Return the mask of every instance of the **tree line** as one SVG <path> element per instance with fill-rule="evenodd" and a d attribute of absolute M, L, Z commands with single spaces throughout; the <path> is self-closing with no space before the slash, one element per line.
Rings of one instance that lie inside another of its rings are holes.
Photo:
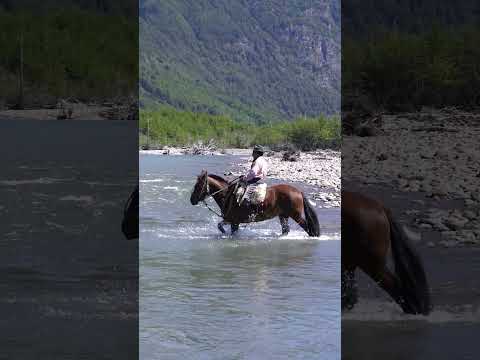
<path fill-rule="evenodd" d="M 339 117 L 330 117 L 320 116 L 313 118 L 302 118 L 292 121 L 281 121 L 260 125 L 232 120 L 227 116 L 176 110 L 170 107 L 165 106 L 154 110 L 140 110 L 140 147 L 145 148 L 159 148 L 163 146 L 187 146 L 200 141 L 206 142 L 212 140 L 219 146 L 223 147 L 246 148 L 259 143 L 273 148 L 294 147 L 303 150 L 312 150 L 320 148 L 333 148 L 338 149 L 340 145 L 341 130 Z"/>
<path fill-rule="evenodd" d="M 378 32 L 363 40 L 345 38 L 342 49 L 342 93 L 344 97 L 344 105 L 349 105 L 349 96 L 361 95 L 367 98 L 377 107 L 392 111 L 416 111 L 422 106 L 440 107 L 453 106 L 473 109 L 480 105 L 480 75 L 478 59 L 480 58 L 480 30 L 472 25 L 459 28 L 450 28 L 435 26 L 429 30 L 421 33 L 411 33 L 388 30 Z"/>

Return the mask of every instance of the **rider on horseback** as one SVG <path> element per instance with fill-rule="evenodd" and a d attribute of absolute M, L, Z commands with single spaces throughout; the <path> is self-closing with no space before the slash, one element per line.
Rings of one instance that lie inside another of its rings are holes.
<path fill-rule="evenodd" d="M 267 173 L 267 169 L 268 167 L 267 162 L 263 156 L 265 151 L 263 147 L 259 145 L 255 145 L 252 155 L 253 157 L 253 161 L 249 170 L 246 175 L 241 178 L 246 185 L 257 183 L 258 181 L 262 180 L 266 177 Z"/>
<path fill-rule="evenodd" d="M 253 184 L 257 184 L 266 178 L 268 165 L 267 162 L 263 156 L 265 151 L 263 147 L 259 145 L 255 145 L 252 153 L 253 161 L 249 170 L 246 175 L 241 176 L 239 183 L 241 190 L 239 193 L 237 191 L 237 202 L 241 203 L 247 191 L 248 186 Z"/>

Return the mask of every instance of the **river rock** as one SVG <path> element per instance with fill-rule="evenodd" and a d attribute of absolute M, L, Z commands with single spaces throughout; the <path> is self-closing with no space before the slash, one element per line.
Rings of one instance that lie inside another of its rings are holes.
<path fill-rule="evenodd" d="M 480 135 L 479 116 L 472 114 L 463 114 L 458 109 L 456 115 L 439 111 L 413 114 L 383 115 L 382 136 L 370 137 L 347 136 L 344 132 L 343 145 L 343 166 L 349 170 L 342 175 L 347 179 L 352 178 L 365 183 L 385 182 L 394 184 L 398 179 L 415 180 L 411 178 L 418 168 L 424 168 L 423 179 L 418 178 L 419 184 L 400 182 L 401 191 L 421 191 L 433 198 L 452 198 L 467 199 L 471 193 L 472 201 L 480 202 L 480 192 L 478 188 L 478 178 L 480 162 L 478 139 Z M 467 119 L 465 123 L 459 123 L 458 118 Z M 452 177 L 451 173 L 463 175 L 459 177 Z M 427 127 L 435 128 L 435 131 L 427 131 Z M 422 129 L 426 131 L 412 131 L 414 129 Z M 378 149 L 382 149 L 382 153 L 378 155 Z M 425 119 L 429 119 L 427 123 L 423 123 Z"/>
<path fill-rule="evenodd" d="M 458 245 L 457 241 L 456 241 L 453 239 L 449 239 L 447 240 L 443 240 L 439 241 L 439 244 L 445 247 L 454 247 Z"/>
<path fill-rule="evenodd" d="M 284 180 L 308 184 L 316 189 L 328 189 L 328 191 L 315 190 L 310 196 L 317 200 L 321 200 L 323 207 L 340 207 L 341 171 L 341 156 L 340 152 L 326 149 L 312 152 L 301 152 L 296 161 L 283 161 L 283 154 L 278 153 L 273 156 L 268 158 L 269 170 L 268 177 L 280 180 Z M 246 161 L 236 165 L 236 173 L 241 174 L 246 172 L 250 166 L 250 162 Z"/>
<path fill-rule="evenodd" d="M 283 161 L 290 161 L 294 162 L 299 160 L 300 158 L 300 152 L 298 151 L 287 151 L 283 153 L 282 158 Z"/>
<path fill-rule="evenodd" d="M 457 230 L 462 229 L 469 220 L 462 217 L 463 216 L 456 215 L 452 215 L 445 219 L 444 224 L 448 227 L 453 230 Z"/>
<path fill-rule="evenodd" d="M 458 232 L 456 237 L 458 242 L 465 244 L 476 244 L 477 242 L 477 240 L 475 234 L 471 231 L 465 230 L 463 230 Z"/>

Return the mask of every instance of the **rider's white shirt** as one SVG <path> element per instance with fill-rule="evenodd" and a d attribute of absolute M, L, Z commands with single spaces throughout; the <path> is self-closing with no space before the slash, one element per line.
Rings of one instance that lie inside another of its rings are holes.
<path fill-rule="evenodd" d="M 252 165 L 246 176 L 246 181 L 249 181 L 255 178 L 259 178 L 264 179 L 267 175 L 268 166 L 267 161 L 262 157 L 264 156 L 261 156 L 255 160 Z"/>

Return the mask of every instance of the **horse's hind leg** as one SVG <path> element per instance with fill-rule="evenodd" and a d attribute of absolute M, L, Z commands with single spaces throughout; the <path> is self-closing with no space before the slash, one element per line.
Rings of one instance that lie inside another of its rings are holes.
<path fill-rule="evenodd" d="M 382 278 L 379 284 L 395 301 L 402 309 L 406 314 L 417 314 L 417 313 L 404 298 L 402 292 L 402 288 L 399 279 L 386 268 Z"/>
<path fill-rule="evenodd" d="M 282 229 L 282 235 L 284 235 L 288 234 L 290 230 L 288 222 L 288 217 L 285 217 L 281 216 L 279 217 Z"/>
<path fill-rule="evenodd" d="M 296 212 L 290 216 L 293 220 L 299 224 L 305 232 L 310 235 L 309 232 L 309 230 L 306 221 L 303 219 L 301 214 L 297 212 Z"/>
<path fill-rule="evenodd" d="M 377 282 L 380 287 L 388 293 L 391 297 L 402 309 L 405 313 L 410 314 L 415 314 L 415 312 L 408 304 L 403 298 L 402 293 L 400 281 L 398 279 L 389 269 L 385 267 L 382 274 L 378 273 L 374 274 L 367 271 L 368 274 Z"/>
<path fill-rule="evenodd" d="M 231 232 L 232 234 L 236 233 L 239 229 L 239 224 L 236 224 L 232 223 L 231 226 Z"/>
<path fill-rule="evenodd" d="M 356 282 L 355 277 L 355 270 L 342 270 L 341 281 L 341 297 L 342 301 L 341 305 L 342 309 L 346 308 L 347 310 L 351 310 L 358 301 L 358 291 Z"/>

